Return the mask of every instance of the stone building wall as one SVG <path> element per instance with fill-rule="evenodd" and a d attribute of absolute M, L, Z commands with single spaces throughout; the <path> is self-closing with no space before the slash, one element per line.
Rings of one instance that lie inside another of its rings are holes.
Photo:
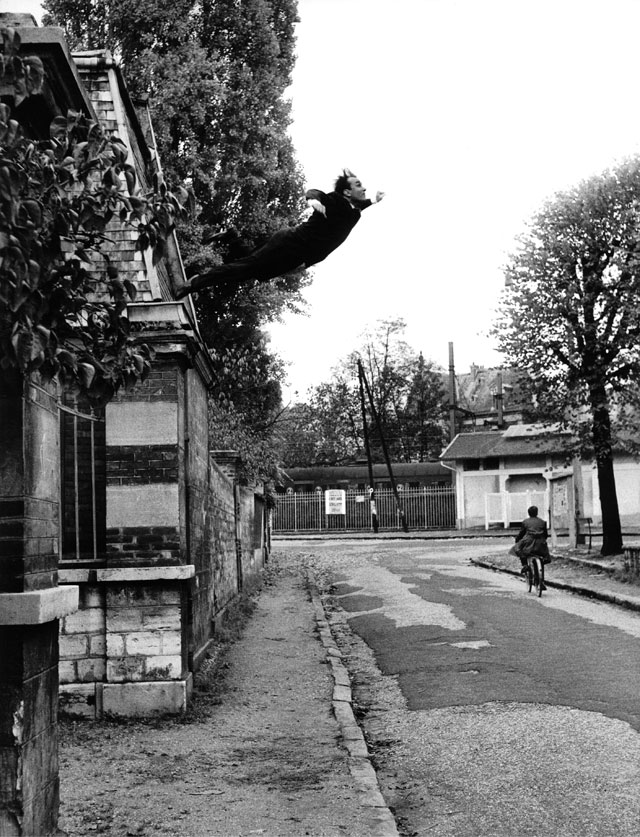
<path fill-rule="evenodd" d="M 59 475 L 58 415 L 55 390 L 28 382 L 16 388 L 0 382 L 0 587 L 0 834 L 50 834 L 56 826 L 59 787 L 57 757 L 58 632 L 59 619 L 77 608 L 78 591 L 77 587 L 59 588 L 58 583 L 58 527 Z"/>

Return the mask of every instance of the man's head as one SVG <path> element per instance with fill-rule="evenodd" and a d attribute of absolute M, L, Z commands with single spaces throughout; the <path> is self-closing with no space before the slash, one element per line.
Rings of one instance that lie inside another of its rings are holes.
<path fill-rule="evenodd" d="M 366 200 L 366 189 L 362 184 L 358 177 L 354 173 L 348 169 L 344 169 L 342 174 L 336 179 L 333 190 L 342 195 L 348 200 L 355 203 Z"/>
<path fill-rule="evenodd" d="M 537 506 L 532 506 L 528 508 L 527 512 L 530 517 L 537 517 L 539 511 Z"/>

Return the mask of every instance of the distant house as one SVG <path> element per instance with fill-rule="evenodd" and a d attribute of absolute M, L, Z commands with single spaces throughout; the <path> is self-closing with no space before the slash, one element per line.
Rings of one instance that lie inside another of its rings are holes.
<path fill-rule="evenodd" d="M 530 406 L 530 400 L 523 390 L 521 374 L 515 369 L 488 368 L 480 365 L 472 364 L 468 373 L 457 373 L 455 377 L 457 427 L 461 430 L 472 427 L 478 429 L 504 426 L 522 422 L 525 414 L 525 409 Z"/>
<path fill-rule="evenodd" d="M 456 477 L 457 524 L 459 528 L 479 527 L 499 524 L 505 527 L 516 525 L 525 517 L 527 506 L 537 504 L 545 517 L 549 506 L 549 490 L 552 480 L 559 474 L 573 470 L 572 435 L 555 425 L 517 424 L 501 429 L 458 434 L 441 455 L 441 461 L 454 469 Z M 638 525 L 640 521 L 640 464 L 629 454 L 615 453 L 614 467 L 620 514 L 623 525 Z M 591 518 L 596 525 L 601 522 L 600 502 L 596 466 L 592 460 L 584 459 L 576 465 L 581 482 L 580 489 L 582 507 L 579 515 Z"/>

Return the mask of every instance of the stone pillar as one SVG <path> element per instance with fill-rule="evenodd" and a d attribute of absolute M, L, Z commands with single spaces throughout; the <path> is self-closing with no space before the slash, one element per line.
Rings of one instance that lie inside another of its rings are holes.
<path fill-rule="evenodd" d="M 57 704 L 58 676 L 58 632 L 59 618 L 77 609 L 78 587 L 58 587 L 59 445 L 58 411 L 53 393 L 31 383 L 0 383 L 0 835 L 49 835 L 57 831 L 59 778 L 58 771 Z"/>
<path fill-rule="evenodd" d="M 188 668 L 186 615 L 188 585 L 196 572 L 189 561 L 188 498 L 185 488 L 185 457 L 184 372 L 181 359 L 157 357 L 149 379 L 130 393 L 123 394 L 108 405 L 106 414 L 107 500 L 107 567 L 96 573 L 105 590 L 106 676 L 101 688 L 103 713 L 133 716 L 184 712 L 191 691 L 193 678 Z"/>

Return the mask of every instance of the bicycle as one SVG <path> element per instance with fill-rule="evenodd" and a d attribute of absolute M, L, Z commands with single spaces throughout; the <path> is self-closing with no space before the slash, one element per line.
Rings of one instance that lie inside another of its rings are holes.
<path fill-rule="evenodd" d="M 526 580 L 529 593 L 534 587 L 538 597 L 541 597 L 542 593 L 546 588 L 544 581 L 544 564 L 542 558 L 537 555 L 529 555 L 527 558 L 527 567 Z"/>

